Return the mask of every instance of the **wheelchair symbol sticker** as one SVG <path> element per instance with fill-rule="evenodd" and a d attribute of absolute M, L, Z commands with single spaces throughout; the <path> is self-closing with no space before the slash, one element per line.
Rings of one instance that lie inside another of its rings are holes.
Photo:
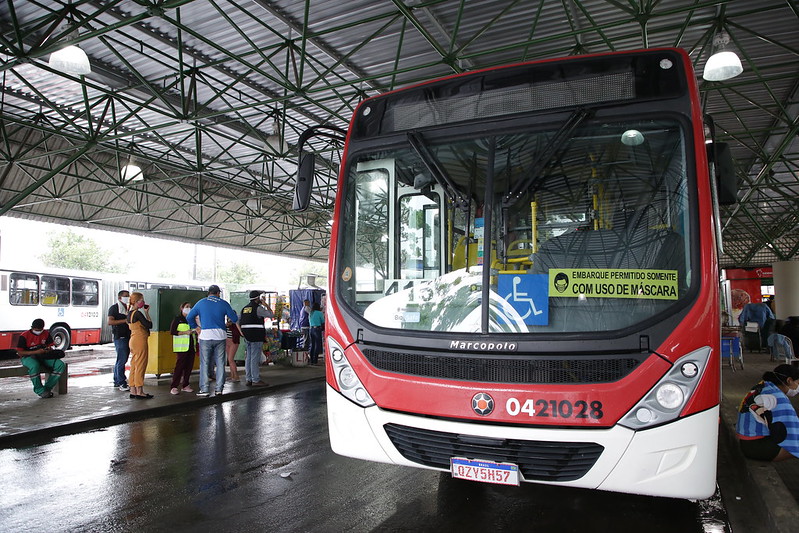
<path fill-rule="evenodd" d="M 527 325 L 548 325 L 548 274 L 500 274 L 498 281 L 499 294 L 516 310 Z"/>

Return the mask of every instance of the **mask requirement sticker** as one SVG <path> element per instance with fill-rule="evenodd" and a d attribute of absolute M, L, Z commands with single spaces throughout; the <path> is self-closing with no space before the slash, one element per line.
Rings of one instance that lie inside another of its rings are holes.
<path fill-rule="evenodd" d="M 678 275 L 676 270 L 613 269 L 549 269 L 549 297 L 633 298 L 674 300 L 678 299 Z"/>

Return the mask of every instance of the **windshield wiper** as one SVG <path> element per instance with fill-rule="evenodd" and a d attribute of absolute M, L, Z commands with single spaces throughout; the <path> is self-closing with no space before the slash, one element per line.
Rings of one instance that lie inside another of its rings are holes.
<path fill-rule="evenodd" d="M 505 195 L 502 200 L 502 207 L 509 207 L 514 205 L 526 190 L 539 178 L 539 174 L 549 163 L 571 137 L 574 131 L 586 120 L 594 114 L 594 110 L 583 108 L 577 108 L 553 135 L 539 154 L 532 166 L 527 178 L 522 181 Z"/>
<path fill-rule="evenodd" d="M 410 145 L 416 153 L 432 176 L 436 183 L 441 186 L 447 197 L 456 206 L 462 207 L 471 204 L 468 196 L 463 193 L 450 177 L 434 155 L 429 149 L 420 132 L 410 131 L 407 134 L 407 138 Z"/>

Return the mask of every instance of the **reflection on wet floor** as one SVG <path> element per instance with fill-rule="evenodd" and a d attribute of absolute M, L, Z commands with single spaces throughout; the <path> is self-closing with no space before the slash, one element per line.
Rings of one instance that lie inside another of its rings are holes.
<path fill-rule="evenodd" d="M 0 519 L 6 531 L 25 531 L 52 512 L 54 499 L 58 504 L 57 529 L 67 531 L 268 531 L 272 532 L 393 531 L 487 531 L 640 533 L 643 523 L 647 533 L 710 533 L 702 527 L 701 508 L 693 502 L 533 484 L 505 487 L 452 479 L 447 473 L 360 461 L 333 454 L 328 445 L 324 383 L 315 381 L 284 388 L 273 393 L 202 406 L 190 411 L 114 426 L 87 433 L 64 436 L 40 446 L 0 450 L 0 477 L 6 481 Z"/>

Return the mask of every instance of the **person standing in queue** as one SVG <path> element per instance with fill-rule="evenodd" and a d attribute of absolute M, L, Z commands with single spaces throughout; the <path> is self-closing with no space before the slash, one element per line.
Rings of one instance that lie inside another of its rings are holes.
<path fill-rule="evenodd" d="M 145 372 L 148 361 L 148 338 L 153 325 L 149 313 L 149 306 L 145 303 L 143 294 L 139 292 L 132 292 L 130 297 L 127 320 L 131 332 L 130 339 L 131 364 L 129 380 L 131 399 L 151 399 L 153 395 L 145 393 L 143 389 Z"/>
<path fill-rule="evenodd" d="M 197 393 L 198 396 L 209 396 L 209 363 L 213 358 L 216 368 L 215 391 L 217 395 L 222 395 L 225 381 L 225 374 L 226 316 L 234 323 L 238 322 L 238 316 L 227 301 L 220 298 L 220 287 L 214 284 L 209 287 L 207 297 L 196 303 L 187 316 L 187 320 L 190 325 L 196 324 L 199 318 L 198 336 L 200 356 L 200 389 Z"/>
<path fill-rule="evenodd" d="M 241 330 L 246 342 L 245 371 L 247 386 L 268 386 L 260 377 L 260 366 L 264 343 L 266 339 L 266 329 L 265 320 L 270 318 L 270 328 L 273 316 L 272 312 L 262 299 L 263 291 L 255 290 L 249 292 L 250 301 L 241 310 Z"/>
<path fill-rule="evenodd" d="M 302 335 L 302 350 L 308 351 L 310 346 L 310 327 L 309 318 L 312 310 L 310 301 L 306 298 L 303 302 L 303 306 L 300 312 L 300 327 Z"/>
<path fill-rule="evenodd" d="M 747 322 L 755 322 L 759 325 L 760 339 L 760 345 L 763 350 L 768 346 L 767 339 L 771 332 L 771 327 L 775 321 L 775 317 L 771 310 L 766 304 L 762 303 L 749 303 L 745 305 L 738 319 L 739 323 L 742 328 L 746 326 Z"/>
<path fill-rule="evenodd" d="M 228 366 L 230 369 L 230 380 L 232 383 L 236 383 L 240 382 L 235 356 L 238 350 L 242 333 L 238 324 L 234 323 L 227 319 L 226 322 L 226 350 Z"/>
<path fill-rule="evenodd" d="M 319 356 L 322 352 L 323 332 L 325 319 L 324 318 L 324 313 L 321 311 L 319 303 L 314 303 L 309 317 L 310 331 L 310 349 L 309 354 L 310 360 L 310 364 L 314 366 L 318 365 L 318 360 Z"/>
<path fill-rule="evenodd" d="M 127 323 L 127 312 L 130 294 L 128 290 L 122 290 L 118 292 L 118 302 L 112 305 L 109 309 L 107 315 L 107 324 L 112 327 L 113 341 L 115 346 L 116 356 L 116 360 L 113 372 L 113 378 L 114 386 L 121 391 L 129 391 L 129 387 L 127 379 L 125 375 L 125 368 L 130 355 L 129 341 L 130 335 L 130 330 Z"/>
<path fill-rule="evenodd" d="M 34 393 L 44 399 L 53 397 L 52 389 L 56 386 L 65 369 L 65 364 L 61 360 L 64 356 L 64 351 L 53 349 L 54 342 L 48 330 L 44 329 L 45 323 L 43 319 L 37 318 L 32 323 L 30 329 L 19 335 L 17 347 L 17 353 L 21 360 L 21 364 L 28 369 L 28 374 L 33 386 Z M 50 372 L 48 380 L 43 385 L 40 377 L 41 371 Z"/>
<path fill-rule="evenodd" d="M 189 385 L 189 380 L 193 367 L 195 358 L 197 341 L 196 338 L 196 331 L 189 326 L 186 318 L 192 307 L 189 302 L 183 302 L 180 306 L 180 312 L 173 320 L 170 327 L 170 331 L 173 337 L 173 350 L 176 355 L 176 361 L 171 386 L 170 393 L 176 395 L 182 392 L 195 392 Z"/>
<path fill-rule="evenodd" d="M 740 448 L 744 456 L 751 459 L 776 462 L 799 457 L 799 418 L 789 398 L 799 394 L 799 369 L 788 364 L 781 364 L 772 371 L 764 373 L 763 380 L 753 387 L 741 402 L 736 427 Z"/>

